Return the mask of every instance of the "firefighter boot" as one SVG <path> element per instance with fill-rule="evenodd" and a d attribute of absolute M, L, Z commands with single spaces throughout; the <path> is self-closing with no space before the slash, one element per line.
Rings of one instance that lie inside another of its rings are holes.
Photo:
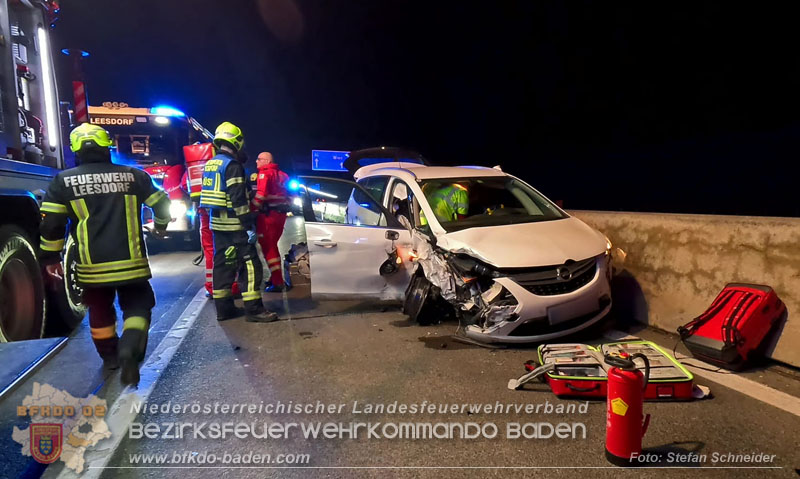
<path fill-rule="evenodd" d="M 123 385 L 130 385 L 134 386 L 138 384 L 140 379 L 139 368 L 140 358 L 143 357 L 142 345 L 146 343 L 147 338 L 146 331 L 135 329 L 124 330 L 119 342 L 119 359 L 122 371 L 120 380 Z"/>
<path fill-rule="evenodd" d="M 215 306 L 217 313 L 217 321 L 223 321 L 243 316 L 245 313 L 243 309 L 236 307 L 232 297 L 227 297 L 229 298 L 214 299 Z"/>
<path fill-rule="evenodd" d="M 144 361 L 148 341 L 149 331 L 145 331 L 141 336 L 139 348 L 139 355 L 136 360 L 140 363 Z"/>
<path fill-rule="evenodd" d="M 265 310 L 263 306 L 260 308 L 254 308 L 250 311 L 247 312 L 246 321 L 251 322 L 267 323 L 277 321 L 278 317 L 277 313 Z"/>
<path fill-rule="evenodd" d="M 103 366 L 107 371 L 111 371 L 119 369 L 120 365 L 118 357 L 116 356 L 110 356 L 103 359 Z"/>

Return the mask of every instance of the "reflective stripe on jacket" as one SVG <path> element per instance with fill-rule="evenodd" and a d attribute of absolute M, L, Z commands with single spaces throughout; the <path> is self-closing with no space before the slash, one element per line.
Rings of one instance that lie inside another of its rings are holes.
<path fill-rule="evenodd" d="M 206 162 L 203 174 L 200 202 L 200 208 L 207 208 L 210 212 L 210 229 L 218 231 L 238 231 L 253 228 L 253 217 L 250 210 L 247 182 L 244 175 L 244 169 L 240 162 L 224 152 L 220 152 L 213 158 Z"/>
<path fill-rule="evenodd" d="M 59 173 L 50 184 L 41 209 L 43 218 L 40 227 L 40 259 L 46 264 L 60 261 L 68 224 L 70 234 L 75 238 L 78 250 L 77 281 L 84 286 L 103 285 L 119 285 L 149 279 L 151 275 L 145 248 L 141 222 L 141 209 L 143 204 L 153 209 L 155 225 L 164 230 L 170 220 L 169 201 L 165 193 L 156 187 L 147 173 L 136 168 L 104 162 L 95 162 L 85 164 Z"/>

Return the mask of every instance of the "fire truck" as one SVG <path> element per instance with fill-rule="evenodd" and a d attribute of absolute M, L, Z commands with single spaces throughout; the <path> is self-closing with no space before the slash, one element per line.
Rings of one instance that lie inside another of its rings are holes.
<path fill-rule="evenodd" d="M 101 106 L 88 106 L 91 123 L 101 126 L 110 133 L 113 141 L 112 150 L 112 162 L 138 167 L 150 174 L 156 184 L 166 191 L 171 201 L 170 212 L 173 220 L 167 227 L 168 235 L 185 243 L 195 244 L 199 242 L 199 224 L 188 192 L 183 147 L 198 142 L 205 143 L 213 140 L 213 135 L 196 120 L 175 108 L 163 105 L 150 108 L 136 108 L 122 102 L 106 102 Z M 152 218 L 148 209 L 142 222 L 147 233 L 152 230 Z"/>
<path fill-rule="evenodd" d="M 73 166 L 63 153 L 62 112 L 59 102 L 49 32 L 59 10 L 57 3 L 47 0 L 0 0 L 0 134 L 0 258 L 0 342 L 39 338 L 46 333 L 73 327 L 83 318 L 84 310 L 80 303 L 81 291 L 75 284 L 76 249 L 74 243 L 68 238 L 64 260 L 65 277 L 63 282 L 46 281 L 36 257 L 39 239 L 40 205 L 49 183 L 59 170 Z"/>

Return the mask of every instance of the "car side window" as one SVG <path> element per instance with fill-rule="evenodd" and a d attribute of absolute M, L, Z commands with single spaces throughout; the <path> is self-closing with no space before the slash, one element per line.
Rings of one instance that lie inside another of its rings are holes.
<path fill-rule="evenodd" d="M 344 224 L 356 226 L 386 226 L 386 219 L 379 205 L 366 190 L 352 182 L 323 178 L 302 178 L 299 188 L 303 198 L 303 215 L 306 222 L 315 222 Z"/>
<path fill-rule="evenodd" d="M 380 213 L 380 209 L 376 205 L 382 201 L 388 182 L 388 177 L 368 177 L 360 180 L 356 183 L 364 188 L 364 190 L 356 188 L 353 193 L 353 199 L 362 207 L 370 209 L 376 213 Z M 370 202 L 369 199 L 370 198 L 375 201 Z"/>
<path fill-rule="evenodd" d="M 389 198 L 389 210 L 402 225 L 413 229 L 416 223 L 415 218 L 415 210 L 418 209 L 418 205 L 410 188 L 405 182 L 399 180 L 393 183 L 391 194 Z"/>

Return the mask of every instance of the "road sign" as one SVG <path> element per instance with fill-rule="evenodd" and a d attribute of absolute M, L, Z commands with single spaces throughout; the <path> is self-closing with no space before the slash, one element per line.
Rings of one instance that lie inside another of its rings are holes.
<path fill-rule="evenodd" d="M 312 150 L 312 170 L 319 171 L 348 171 L 343 165 L 343 163 L 349 156 L 349 151 L 314 150 Z"/>

